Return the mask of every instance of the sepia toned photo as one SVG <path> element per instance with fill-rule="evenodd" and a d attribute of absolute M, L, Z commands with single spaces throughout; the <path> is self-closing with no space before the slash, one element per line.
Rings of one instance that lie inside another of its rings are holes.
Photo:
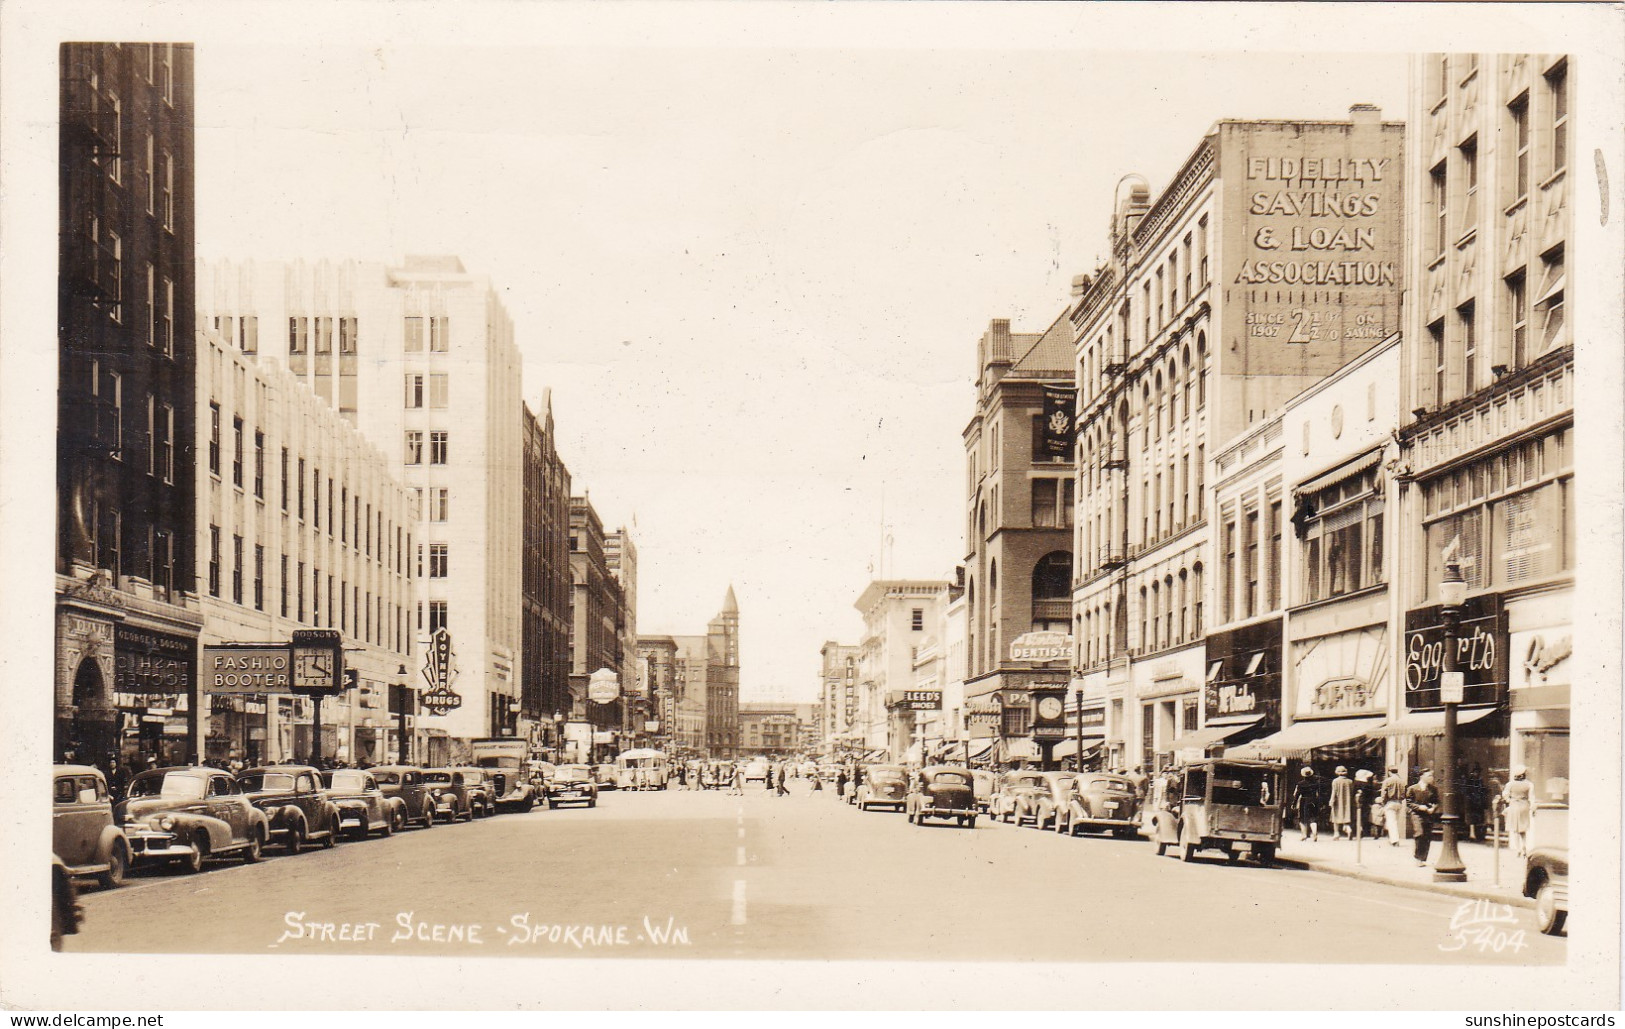
<path fill-rule="evenodd" d="M 925 6 L 482 6 L 462 25 L 451 5 L 279 5 L 322 31 L 266 33 L 157 8 L 35 26 L 3 51 L 14 88 L 7 265 L 31 264 L 31 289 L 8 283 L 3 452 L 9 623 L 33 641 L 6 666 L 31 705 L 7 718 L 10 778 L 35 793 L 9 873 L 38 887 L 7 943 L 42 973 L 7 1004 L 94 1008 L 102 990 L 130 1004 L 117 969 L 186 967 L 199 954 L 273 979 L 302 959 L 373 959 L 366 993 L 204 989 L 147 999 L 163 1008 L 796 1007 L 1182 1008 L 1543 1006 L 1618 1004 L 1620 108 L 1617 58 L 1584 39 L 1578 12 L 1508 39 L 1390 31 L 1350 49 L 1342 4 L 1297 45 L 1245 46 L 1246 5 L 1201 5 L 1211 37 L 1164 5 Z M 1031 39 L 1063 11 L 1120 33 L 1135 17 L 1172 26 L 1165 48 Z M 855 993 L 822 993 L 806 966 L 853 970 Z M 1343 980 L 1323 1001 L 1290 983 L 1327 967 Z M 1266 984 L 1200 1001 L 1199 982 Z M 938 44 L 902 41 L 909 27 L 955 34 Z M 651 43 L 634 12 L 673 29 Z M 1028 992 L 1018 962 L 1052 972 Z M 466 965 L 492 993 L 458 986 Z"/>

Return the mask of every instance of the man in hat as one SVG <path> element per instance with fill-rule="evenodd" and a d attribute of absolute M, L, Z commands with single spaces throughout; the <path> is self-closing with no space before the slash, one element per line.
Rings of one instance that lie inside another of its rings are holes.
<path fill-rule="evenodd" d="M 1347 767 L 1339 765 L 1335 770 L 1335 776 L 1330 788 L 1330 814 L 1335 836 L 1340 839 L 1353 839 L 1353 819 L 1355 807 L 1353 783 L 1349 776 Z"/>
<path fill-rule="evenodd" d="M 1406 804 L 1410 822 L 1410 829 L 1415 835 L 1414 858 L 1418 866 L 1426 867 L 1433 828 L 1438 815 L 1439 805 L 1439 793 L 1433 782 L 1432 771 L 1423 771 L 1417 783 L 1406 790 Z"/>
<path fill-rule="evenodd" d="M 1380 809 L 1375 802 L 1376 794 L 1376 786 L 1373 773 L 1368 769 L 1358 769 L 1354 775 L 1354 789 L 1355 835 L 1363 837 L 1369 835 L 1374 835 L 1382 820 Z"/>

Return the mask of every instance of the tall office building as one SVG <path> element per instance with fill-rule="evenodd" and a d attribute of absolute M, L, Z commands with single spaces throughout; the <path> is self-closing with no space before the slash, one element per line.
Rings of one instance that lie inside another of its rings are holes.
<path fill-rule="evenodd" d="M 542 747 L 556 747 L 560 717 L 569 712 L 571 574 L 569 552 L 570 474 L 557 451 L 550 391 L 544 393 L 541 416 L 532 413 L 527 405 L 522 407 L 524 460 L 523 477 L 523 564 L 522 577 L 523 607 L 521 677 L 521 719 Z"/>
<path fill-rule="evenodd" d="M 1244 605 L 1225 621 L 1252 619 L 1264 611 L 1244 606 L 1263 597 L 1212 573 L 1235 574 L 1229 555 L 1255 552 L 1268 528 L 1268 496 L 1252 497 L 1219 532 L 1209 523 L 1210 456 L 1273 418 L 1289 398 L 1340 368 L 1399 328 L 1403 274 L 1403 124 L 1387 122 L 1369 105 L 1355 105 L 1347 121 L 1220 121 L 1155 197 L 1138 175 L 1120 182 L 1111 229 L 1111 260 L 1075 282 L 1070 313 L 1078 389 L 1076 585 L 1072 588 L 1077 681 L 1089 721 L 1104 725 L 1108 762 L 1148 767 L 1173 760 L 1181 738 L 1198 731 L 1209 662 L 1205 640 L 1213 596 Z M 1269 643 L 1249 638 L 1244 646 L 1264 650 Z"/>
<path fill-rule="evenodd" d="M 237 347 L 288 369 L 299 382 L 356 424 L 365 436 L 396 459 L 397 477 L 412 491 L 418 506 L 415 554 L 417 593 L 412 622 L 420 645 L 441 628 L 450 635 L 452 675 L 449 687 L 457 702 L 421 712 L 420 723 L 437 740 L 435 753 L 451 760 L 464 756 L 468 739 L 515 731 L 519 717 L 521 668 L 523 453 L 520 355 L 498 291 L 486 277 L 468 273 L 455 256 L 410 257 L 398 265 L 369 262 L 200 261 L 197 312 L 200 319 L 231 318 Z M 327 469 L 315 487 L 324 493 L 341 489 Z"/>
<path fill-rule="evenodd" d="M 1402 538 L 1400 598 L 1403 715 L 1383 731 L 1393 737 L 1397 758 L 1436 767 L 1443 721 L 1438 666 L 1416 657 L 1443 642 L 1439 594 L 1447 550 L 1457 558 L 1468 589 L 1458 637 L 1466 682 L 1458 752 L 1464 764 L 1487 771 L 1525 765 L 1540 801 L 1567 801 L 1569 705 L 1576 550 L 1574 405 L 1576 325 L 1567 270 L 1585 259 L 1618 262 L 1617 253 L 1587 255 L 1575 249 L 1571 196 L 1575 156 L 1569 127 L 1578 70 L 1564 54 L 1460 54 L 1422 56 L 1416 59 L 1409 150 L 1410 173 L 1420 195 L 1411 207 L 1408 279 L 1414 284 L 1401 347 Z"/>
<path fill-rule="evenodd" d="M 60 50 L 57 513 L 55 601 L 54 756 L 110 766 L 114 756 L 182 763 L 201 755 L 197 697 L 197 640 L 202 621 L 194 584 L 196 355 L 193 306 L 193 52 L 190 45 L 163 43 L 67 43 Z"/>

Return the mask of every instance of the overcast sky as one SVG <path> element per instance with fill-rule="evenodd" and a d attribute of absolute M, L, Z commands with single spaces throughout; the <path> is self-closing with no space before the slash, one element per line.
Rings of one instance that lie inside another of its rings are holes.
<path fill-rule="evenodd" d="M 973 408 L 974 345 L 990 318 L 1010 317 L 1017 331 L 1042 331 L 1064 307 L 1071 276 L 1093 269 L 1103 252 L 1114 185 L 1138 171 L 1160 189 L 1217 118 L 1345 118 L 1350 103 L 1369 102 L 1402 119 L 1407 65 L 1400 55 L 1145 54 L 966 50 L 409 47 L 294 47 L 200 42 L 196 57 L 197 245 L 201 257 L 398 259 L 407 253 L 453 253 L 501 290 L 524 355 L 524 394 L 534 407 L 551 387 L 562 455 L 608 526 L 631 525 L 639 552 L 639 632 L 701 633 L 732 582 L 741 604 L 743 697 L 777 687 L 797 698 L 814 697 L 822 641 L 857 642 L 862 625 L 852 603 L 881 568 L 882 509 L 888 535 L 887 576 L 946 576 L 964 555 L 962 430 Z"/>

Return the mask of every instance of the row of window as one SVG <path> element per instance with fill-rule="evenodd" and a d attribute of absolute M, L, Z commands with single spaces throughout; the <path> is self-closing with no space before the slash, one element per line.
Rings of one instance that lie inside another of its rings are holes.
<path fill-rule="evenodd" d="M 92 565 L 109 572 L 115 579 L 126 574 L 136 574 L 145 578 L 163 599 L 171 599 L 177 590 L 192 587 L 177 582 L 175 576 L 177 558 L 174 534 L 149 524 L 146 530 L 143 549 L 135 555 L 133 563 L 126 563 L 126 542 L 124 538 L 123 510 L 119 506 L 103 504 L 99 496 L 91 496 L 84 514 Z"/>
<path fill-rule="evenodd" d="M 106 448 L 110 458 L 125 462 L 124 389 L 122 373 L 104 369 L 100 361 L 93 359 L 88 366 L 92 415 L 91 435 Z M 142 440 L 147 474 L 168 484 L 175 483 L 176 414 L 173 405 L 160 402 L 154 393 L 146 393 L 145 424 Z"/>
<path fill-rule="evenodd" d="M 354 316 L 288 316 L 288 354 L 293 355 L 333 353 L 336 333 L 338 354 L 352 355 L 358 352 L 358 319 Z M 427 317 L 409 316 L 404 318 L 404 350 L 409 353 L 444 353 L 449 351 L 449 318 L 442 316 Z M 254 349 L 257 350 L 257 328 L 256 324 Z M 245 346 L 245 352 L 255 352 Z"/>
<path fill-rule="evenodd" d="M 428 438 L 428 463 L 432 465 L 444 465 L 448 463 L 449 432 L 445 431 L 436 431 L 406 430 L 405 435 L 405 464 L 410 465 L 419 465 L 424 463 L 424 448 L 425 434 Z"/>
<path fill-rule="evenodd" d="M 406 373 L 404 381 L 405 389 L 405 408 L 410 409 L 423 409 L 427 398 L 427 407 L 431 409 L 446 409 L 449 405 L 449 375 L 442 373 Z"/>
<path fill-rule="evenodd" d="M 1531 301 L 1528 267 L 1520 268 L 1502 281 L 1501 297 L 1506 346 L 1501 360 L 1509 360 L 1512 368 L 1524 367 L 1531 359 L 1565 343 L 1565 247 L 1561 243 L 1540 256 L 1539 281 Z M 1453 326 L 1447 328 L 1446 319 L 1441 318 L 1426 326 L 1433 365 L 1432 386 L 1436 404 L 1472 394 L 1489 383 L 1484 376 L 1484 359 L 1480 347 L 1479 312 L 1475 301 L 1470 301 L 1454 311 Z M 1506 370 L 1497 363 L 1490 370 Z"/>
<path fill-rule="evenodd" d="M 1218 598 L 1222 621 L 1227 622 L 1251 617 L 1280 608 L 1280 565 L 1282 550 L 1282 500 L 1271 497 L 1262 509 L 1256 502 L 1247 504 L 1238 512 L 1231 510 L 1221 514 L 1222 563 L 1221 590 Z"/>
<path fill-rule="evenodd" d="M 116 323 L 122 324 L 126 319 L 124 281 L 123 240 L 114 230 L 101 228 L 100 218 L 93 213 L 88 215 L 85 230 L 92 254 L 93 276 L 108 306 L 109 317 Z M 156 267 L 152 262 L 145 262 L 145 286 L 146 344 L 172 358 L 175 353 L 175 283 L 170 277 L 158 275 Z"/>

